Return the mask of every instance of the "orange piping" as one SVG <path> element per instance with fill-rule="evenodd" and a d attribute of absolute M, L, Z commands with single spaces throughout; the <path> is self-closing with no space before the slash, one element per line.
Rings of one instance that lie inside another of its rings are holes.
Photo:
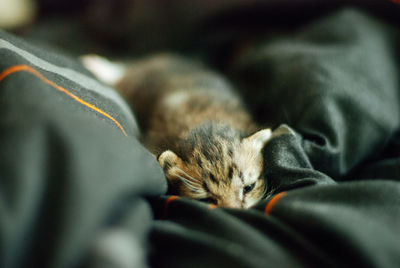
<path fill-rule="evenodd" d="M 46 83 L 58 90 L 66 94 L 73 99 L 78 102 L 88 107 L 106 117 L 113 121 L 121 130 L 125 136 L 128 136 L 121 124 L 115 119 L 110 115 L 93 105 L 83 100 L 72 93 L 70 92 L 66 89 L 56 84 L 52 81 L 47 79 L 43 75 L 33 68 L 29 66 L 25 65 L 15 65 L 5 70 L 1 73 L 0 74 L 0 82 L 6 77 L 16 72 L 21 71 L 25 71 L 30 73 L 36 76 Z"/>
<path fill-rule="evenodd" d="M 265 208 L 265 214 L 270 214 L 271 211 L 276 204 L 282 197 L 286 195 L 286 192 L 282 192 L 278 194 L 273 197 L 268 203 Z"/>
<path fill-rule="evenodd" d="M 167 217 L 167 212 L 169 204 L 174 200 L 178 199 L 180 197 L 176 196 L 170 196 L 170 197 L 166 199 L 164 209 L 163 218 L 166 219 Z"/>

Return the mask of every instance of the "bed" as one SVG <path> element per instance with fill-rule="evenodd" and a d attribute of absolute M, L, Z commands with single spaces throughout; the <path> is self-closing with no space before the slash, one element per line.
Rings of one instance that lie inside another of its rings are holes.
<path fill-rule="evenodd" d="M 0 267 L 400 267 L 400 107 L 398 18 L 400 7 L 392 2 L 379 3 L 354 1 L 351 7 L 335 0 L 324 6 L 312 1 L 253 2 L 233 1 L 230 8 L 207 9 L 196 1 L 203 12 L 187 24 L 191 33 L 183 47 L 166 41 L 148 50 L 173 48 L 184 56 L 200 58 L 230 79 L 243 97 L 256 120 L 262 125 L 285 129 L 285 134 L 272 139 L 264 148 L 264 172 L 271 195 L 249 210 L 219 208 L 181 197 L 168 195 L 166 179 L 155 158 L 139 141 L 140 127 L 136 122 L 135 113 L 115 90 L 97 80 L 84 68 L 73 54 L 67 55 L 55 47 L 39 46 L 29 34 L 13 34 L 0 30 Z M 153 51 L 142 51 L 137 43 L 129 53 L 129 57 Z"/>

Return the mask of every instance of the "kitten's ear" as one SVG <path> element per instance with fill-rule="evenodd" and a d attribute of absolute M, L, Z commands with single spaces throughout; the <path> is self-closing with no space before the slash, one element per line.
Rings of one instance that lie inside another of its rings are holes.
<path fill-rule="evenodd" d="M 248 144 L 249 144 L 254 147 L 257 151 L 261 151 L 265 145 L 272 136 L 272 134 L 271 129 L 263 129 L 244 139 L 243 141 Z"/>
<path fill-rule="evenodd" d="M 180 189 L 181 181 L 177 175 L 176 172 L 181 169 L 182 164 L 182 160 L 173 152 L 169 150 L 166 150 L 168 151 L 164 151 L 158 158 L 158 161 L 161 166 L 164 170 L 165 176 L 169 184 L 169 189 L 168 191 L 172 194 L 180 194 Z"/>
<path fill-rule="evenodd" d="M 171 168 L 180 164 L 182 160 L 173 152 L 169 150 L 166 150 L 168 151 L 164 151 L 158 158 L 158 161 L 161 166 L 166 173 Z"/>

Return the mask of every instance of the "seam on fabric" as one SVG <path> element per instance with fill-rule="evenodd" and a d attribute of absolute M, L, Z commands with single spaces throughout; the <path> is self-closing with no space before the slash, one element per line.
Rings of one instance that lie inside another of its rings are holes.
<path fill-rule="evenodd" d="M 286 192 L 282 192 L 278 194 L 273 197 L 267 204 L 265 208 L 265 214 L 270 214 L 270 213 L 277 203 L 282 197 L 286 195 Z"/>
<path fill-rule="evenodd" d="M 116 91 L 109 87 L 104 85 L 96 80 L 86 75 L 80 73 L 72 69 L 65 67 L 58 66 L 38 57 L 35 55 L 3 39 L 0 39 L 0 49 L 4 48 L 14 53 L 28 61 L 31 64 L 45 71 L 49 71 L 67 79 L 73 81 L 81 86 L 86 88 L 89 90 L 100 94 L 116 103 L 121 109 L 121 111 L 127 118 L 128 123 L 132 122 L 132 128 L 134 132 L 138 132 L 138 127 L 135 119 L 131 110 L 121 97 Z"/>
<path fill-rule="evenodd" d="M 125 136 L 128 136 L 126 132 L 120 123 L 113 117 L 99 108 L 85 101 L 72 93 L 66 89 L 58 85 L 45 77 L 39 72 L 35 69 L 29 66 L 25 65 L 16 65 L 6 69 L 0 73 L 0 82 L 5 78 L 10 75 L 17 72 L 25 71 L 34 75 L 40 79 L 44 82 L 61 92 L 67 95 L 79 103 L 97 112 L 106 117 L 112 121 L 118 126 Z"/>

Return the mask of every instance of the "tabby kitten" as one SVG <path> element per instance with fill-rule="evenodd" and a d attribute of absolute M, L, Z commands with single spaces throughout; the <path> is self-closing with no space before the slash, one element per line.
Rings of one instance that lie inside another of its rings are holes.
<path fill-rule="evenodd" d="M 169 183 L 169 192 L 211 203 L 220 206 L 239 208 L 248 208 L 253 205 L 265 195 L 267 189 L 265 179 L 262 174 L 263 168 L 262 148 L 271 137 L 270 128 L 258 131 L 240 99 L 227 82 L 222 77 L 194 62 L 170 55 L 162 54 L 136 61 L 125 70 L 121 79 L 117 78 L 108 82 L 114 85 L 128 101 L 135 111 L 140 125 L 144 131 L 143 141 L 146 147 L 156 155 Z M 102 58 L 86 58 L 86 66 L 99 76 L 104 77 L 98 70 L 110 64 Z"/>

